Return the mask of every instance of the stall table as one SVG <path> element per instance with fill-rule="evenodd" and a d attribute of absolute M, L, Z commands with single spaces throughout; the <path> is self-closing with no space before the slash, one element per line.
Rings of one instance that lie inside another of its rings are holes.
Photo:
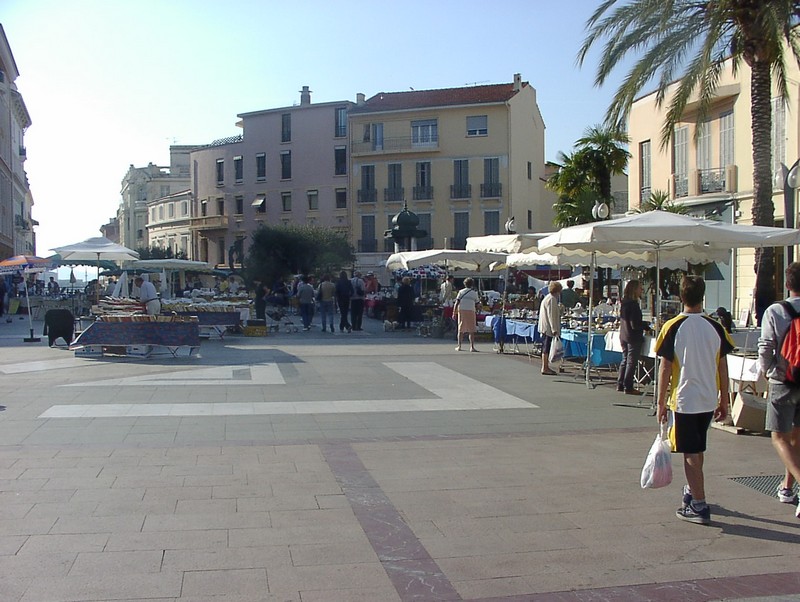
<path fill-rule="evenodd" d="M 617 365 L 622 361 L 622 356 L 621 352 L 607 350 L 605 342 L 605 333 L 592 333 L 592 352 L 590 360 L 593 366 L 604 366 Z M 577 357 L 587 357 L 588 333 L 586 332 L 569 329 L 562 329 L 561 333 L 561 337 L 564 347 L 564 358 Z"/>
<path fill-rule="evenodd" d="M 198 319 L 200 336 L 209 337 L 215 336 L 220 339 L 224 338 L 228 328 L 238 328 L 241 323 L 241 315 L 239 311 L 199 311 L 177 312 L 177 316 L 196 316 Z"/>
<path fill-rule="evenodd" d="M 83 331 L 70 345 L 70 349 L 76 351 L 76 355 L 127 355 L 139 357 L 149 357 L 153 352 L 166 351 L 174 357 L 185 354 L 191 356 L 200 346 L 199 324 L 195 321 L 177 322 L 110 322 L 96 321 Z"/>
<path fill-rule="evenodd" d="M 525 345 L 527 355 L 531 354 L 535 345 L 541 344 L 541 338 L 538 331 L 538 323 L 520 320 L 505 318 L 505 335 L 502 340 L 505 343 L 512 343 L 514 346 L 514 352 L 519 352 L 518 344 L 521 340 Z M 484 326 L 495 333 L 495 343 L 501 343 L 501 335 L 496 327 L 501 317 L 497 315 L 491 315 L 484 318 Z"/>

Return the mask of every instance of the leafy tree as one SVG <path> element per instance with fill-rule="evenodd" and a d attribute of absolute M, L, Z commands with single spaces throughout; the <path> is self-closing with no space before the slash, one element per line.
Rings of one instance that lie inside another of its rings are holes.
<path fill-rule="evenodd" d="M 653 190 L 649 198 L 642 203 L 634 211 L 637 213 L 641 213 L 658 210 L 680 214 L 688 214 L 688 210 L 686 206 L 681 203 L 677 203 L 672 201 L 668 192 L 659 190 Z"/>
<path fill-rule="evenodd" d="M 604 0 L 587 22 L 588 33 L 578 54 L 578 64 L 583 64 L 590 49 L 605 39 L 595 78 L 596 85 L 602 85 L 617 66 L 631 54 L 638 58 L 617 90 L 607 113 L 607 122 L 618 126 L 624 123 L 634 100 L 650 82 L 656 82 L 656 101 L 659 108 L 670 97 L 661 134 L 662 149 L 668 145 L 676 124 L 682 118 L 687 104 L 694 95 L 698 96 L 697 124 L 706 119 L 727 59 L 735 74 L 743 61 L 751 70 L 750 86 L 754 180 L 752 218 L 755 225 L 774 226 L 771 163 L 771 107 L 772 79 L 785 101 L 788 97 L 786 59 L 800 60 L 799 34 L 794 27 L 800 16 L 800 2 L 796 0 Z M 757 314 L 759 320 L 764 308 L 774 299 L 774 249 L 764 248 L 756 251 L 756 280 Z M 679 80 L 673 94 L 668 94 L 674 80 Z"/>
<path fill-rule="evenodd" d="M 263 225 L 253 233 L 251 243 L 247 253 L 245 276 L 250 281 L 259 280 L 271 286 L 277 279 L 301 273 L 333 273 L 353 263 L 355 258 L 353 250 L 344 235 L 328 228 L 305 226 L 271 226 Z"/>
<path fill-rule="evenodd" d="M 139 254 L 139 258 L 143 260 L 148 259 L 188 259 L 187 254 L 181 251 L 175 252 L 170 248 L 166 248 L 158 246 L 152 246 L 148 247 L 137 247 L 136 250 Z"/>

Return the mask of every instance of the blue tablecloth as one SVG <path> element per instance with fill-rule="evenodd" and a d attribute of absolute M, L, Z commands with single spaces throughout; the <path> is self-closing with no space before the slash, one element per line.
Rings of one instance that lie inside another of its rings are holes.
<path fill-rule="evenodd" d="M 564 356 L 568 358 L 571 357 L 581 357 L 585 358 L 587 355 L 588 333 L 581 331 L 562 329 L 561 336 L 564 347 Z M 601 366 L 619 364 L 622 359 L 622 353 L 614 351 L 606 351 L 605 346 L 605 334 L 595 333 L 592 336 L 592 350 L 591 363 L 595 366 Z"/>
<path fill-rule="evenodd" d="M 514 342 L 520 339 L 525 339 L 530 342 L 537 343 L 542 342 L 538 332 L 538 324 L 536 323 L 504 318 L 494 315 L 492 316 L 487 316 L 484 322 L 485 326 L 493 330 L 495 342 Z"/>
<path fill-rule="evenodd" d="M 186 312 L 176 312 L 180 316 L 197 316 L 200 326 L 239 326 L 241 317 L 239 311 L 230 312 L 222 311 L 215 312 L 191 311 Z"/>
<path fill-rule="evenodd" d="M 179 347 L 183 346 L 200 347 L 199 327 L 197 322 L 102 322 L 98 321 L 93 323 L 71 343 L 70 348 L 89 345 L 110 346 L 152 345 L 170 347 Z"/>

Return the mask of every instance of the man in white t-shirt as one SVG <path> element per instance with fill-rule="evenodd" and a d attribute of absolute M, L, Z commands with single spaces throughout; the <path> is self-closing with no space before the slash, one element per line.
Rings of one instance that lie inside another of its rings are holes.
<path fill-rule="evenodd" d="M 154 285 L 150 282 L 145 280 L 141 277 L 136 277 L 135 283 L 139 290 L 139 301 L 145 305 L 146 313 L 149 315 L 157 315 L 160 313 L 161 305 Z"/>

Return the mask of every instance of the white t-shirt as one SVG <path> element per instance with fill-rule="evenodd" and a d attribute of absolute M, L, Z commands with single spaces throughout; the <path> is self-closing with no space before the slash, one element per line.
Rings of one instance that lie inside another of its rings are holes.
<path fill-rule="evenodd" d="M 465 288 L 460 291 L 459 292 L 456 298 L 459 310 L 475 311 L 476 303 L 479 300 L 477 292 L 472 289 Z"/>

